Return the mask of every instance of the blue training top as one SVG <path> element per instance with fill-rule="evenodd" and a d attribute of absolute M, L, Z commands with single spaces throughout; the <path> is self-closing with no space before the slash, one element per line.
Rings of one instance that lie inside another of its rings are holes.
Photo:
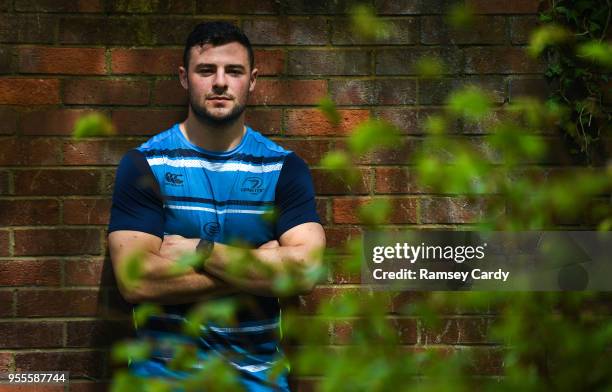
<path fill-rule="evenodd" d="M 312 181 L 307 165 L 294 153 L 285 149 L 248 127 L 239 145 L 230 151 L 222 152 L 207 151 L 189 142 L 175 123 L 173 127 L 153 137 L 136 149 L 128 152 L 121 161 L 117 170 L 109 228 L 109 232 L 120 230 L 133 230 L 149 233 L 162 238 L 164 234 L 176 234 L 190 238 L 205 238 L 216 242 L 255 248 L 271 240 L 278 239 L 284 232 L 302 223 L 319 221 L 315 205 Z M 257 391 L 287 389 L 286 373 L 274 380 L 268 380 L 268 371 L 283 358 L 279 347 L 280 325 L 280 311 L 278 299 L 247 294 L 231 295 L 240 305 L 237 325 L 226 326 L 209 324 L 201 326 L 202 334 L 197 340 L 182 333 L 185 315 L 194 304 L 164 306 L 164 314 L 152 317 L 145 326 L 136 326 L 139 337 L 153 342 L 154 350 L 150 360 L 131 364 L 132 372 L 144 376 L 162 376 L 179 379 L 186 377 L 188 373 L 171 370 L 167 365 L 172 358 L 178 343 L 193 344 L 197 349 L 197 356 L 204 362 L 209 355 L 222 355 L 238 370 L 247 389 Z M 275 221 L 263 213 L 275 210 Z"/>

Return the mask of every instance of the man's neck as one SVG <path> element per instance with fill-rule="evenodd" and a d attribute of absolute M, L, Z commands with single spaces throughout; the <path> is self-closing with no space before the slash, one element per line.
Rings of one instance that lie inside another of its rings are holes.
<path fill-rule="evenodd" d="M 179 125 L 180 130 L 189 142 L 209 151 L 222 152 L 231 150 L 239 145 L 246 131 L 244 124 L 244 114 L 239 117 L 235 122 L 218 126 L 203 122 L 190 112 L 186 120 Z"/>

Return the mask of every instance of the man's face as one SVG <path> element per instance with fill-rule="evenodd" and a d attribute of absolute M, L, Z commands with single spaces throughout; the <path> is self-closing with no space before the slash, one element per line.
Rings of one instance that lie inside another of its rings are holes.
<path fill-rule="evenodd" d="M 254 90 L 257 71 L 256 69 L 250 69 L 247 49 L 239 43 L 233 42 L 224 45 L 214 46 L 207 44 L 201 47 L 196 45 L 190 49 L 190 57 L 188 71 L 183 66 L 179 68 L 181 83 L 184 88 L 188 90 L 191 109 L 196 116 L 205 121 L 217 124 L 231 123 L 241 115 L 245 108 L 249 93 Z"/>

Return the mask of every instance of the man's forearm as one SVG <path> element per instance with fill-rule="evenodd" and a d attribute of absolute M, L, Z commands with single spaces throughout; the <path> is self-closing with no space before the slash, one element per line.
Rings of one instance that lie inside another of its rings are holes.
<path fill-rule="evenodd" d="M 268 296 L 278 296 L 279 294 L 274 287 L 276 279 L 283 274 L 294 274 L 296 286 L 293 290 L 297 293 L 311 290 L 314 283 L 305 279 L 304 272 L 310 267 L 320 263 L 320 251 L 304 246 L 282 246 L 271 248 L 265 248 L 253 249 L 248 251 L 221 244 L 215 244 L 213 254 L 205 263 L 205 271 L 237 288 L 253 294 Z M 243 257 L 247 251 L 247 257 Z"/>
<path fill-rule="evenodd" d="M 148 301 L 165 304 L 175 304 L 195 302 L 214 296 L 230 293 L 235 291 L 226 283 L 203 272 L 196 272 L 192 266 L 180 266 L 178 262 L 183 254 L 193 252 L 195 248 L 196 240 L 189 242 L 182 242 L 180 248 L 174 243 L 170 251 L 163 244 L 159 252 L 146 252 L 140 256 L 140 273 L 138 278 L 125 293 L 128 301 L 136 303 Z"/>

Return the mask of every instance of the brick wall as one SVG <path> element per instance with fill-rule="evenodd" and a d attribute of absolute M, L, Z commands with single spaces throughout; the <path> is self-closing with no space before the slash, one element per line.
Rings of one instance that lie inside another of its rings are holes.
<path fill-rule="evenodd" d="M 331 246 L 337 246 L 360 234 L 355 208 L 371 196 L 391 198 L 394 208 L 393 225 L 452 225 L 472 222 L 480 213 L 479 206 L 464 199 L 429 195 L 415 184 L 413 172 L 405 161 L 420 143 L 422 120 L 439 109 L 448 90 L 468 80 L 489 89 L 500 105 L 521 94 L 543 92 L 542 65 L 527 58 L 522 49 L 536 23 L 537 0 L 469 0 L 478 15 L 472 29 L 464 31 L 448 28 L 443 15 L 449 0 L 370 1 L 397 33 L 378 44 L 358 38 L 350 31 L 343 2 L 291 0 L 231 0 L 219 1 L 171 0 L 152 2 L 133 1 L 0 0 L 0 372 L 27 370 L 68 370 L 82 381 L 71 384 L 70 391 L 105 390 L 104 382 L 90 382 L 87 377 L 105 380 L 110 374 L 106 352 L 111 341 L 124 336 L 126 307 L 115 290 L 108 260 L 105 239 L 115 166 L 124 152 L 184 117 L 186 98 L 176 78 L 184 38 L 195 24 L 206 19 L 224 19 L 241 25 L 255 46 L 260 78 L 248 112 L 248 123 L 299 154 L 311 165 L 318 197 L 317 204 Z M 399 149 L 370 154 L 359 159 L 362 180 L 352 188 L 334 182 L 316 166 L 324 153 L 341 145 L 350 128 L 373 114 L 390 120 L 402 129 L 404 142 Z M 478 315 L 469 317 L 450 317 L 443 331 L 426 331 L 414 320 L 396 317 L 409 350 L 431 342 L 444 345 L 481 343 L 488 318 Z M 75 119 L 94 109 L 110 116 L 120 133 L 111 139 L 96 138 L 74 141 L 70 136 Z M 358 277 L 337 274 L 299 302 L 308 321 L 319 303 L 358 283 Z M 445 61 L 449 74 L 437 81 L 417 81 L 413 62 L 422 55 L 438 55 Z M 318 99 L 328 93 L 339 105 L 343 123 L 333 127 L 315 108 Z M 482 352 L 481 374 L 496 374 L 500 365 L 494 349 L 474 347 Z M 341 342 L 347 327 L 334 326 L 329 343 Z M 298 384 L 305 391 L 313 384 L 307 377 Z M 413 296 L 401 296 L 397 301 L 411 301 Z M 393 312 L 396 301 L 390 301 L 389 310 Z"/>

